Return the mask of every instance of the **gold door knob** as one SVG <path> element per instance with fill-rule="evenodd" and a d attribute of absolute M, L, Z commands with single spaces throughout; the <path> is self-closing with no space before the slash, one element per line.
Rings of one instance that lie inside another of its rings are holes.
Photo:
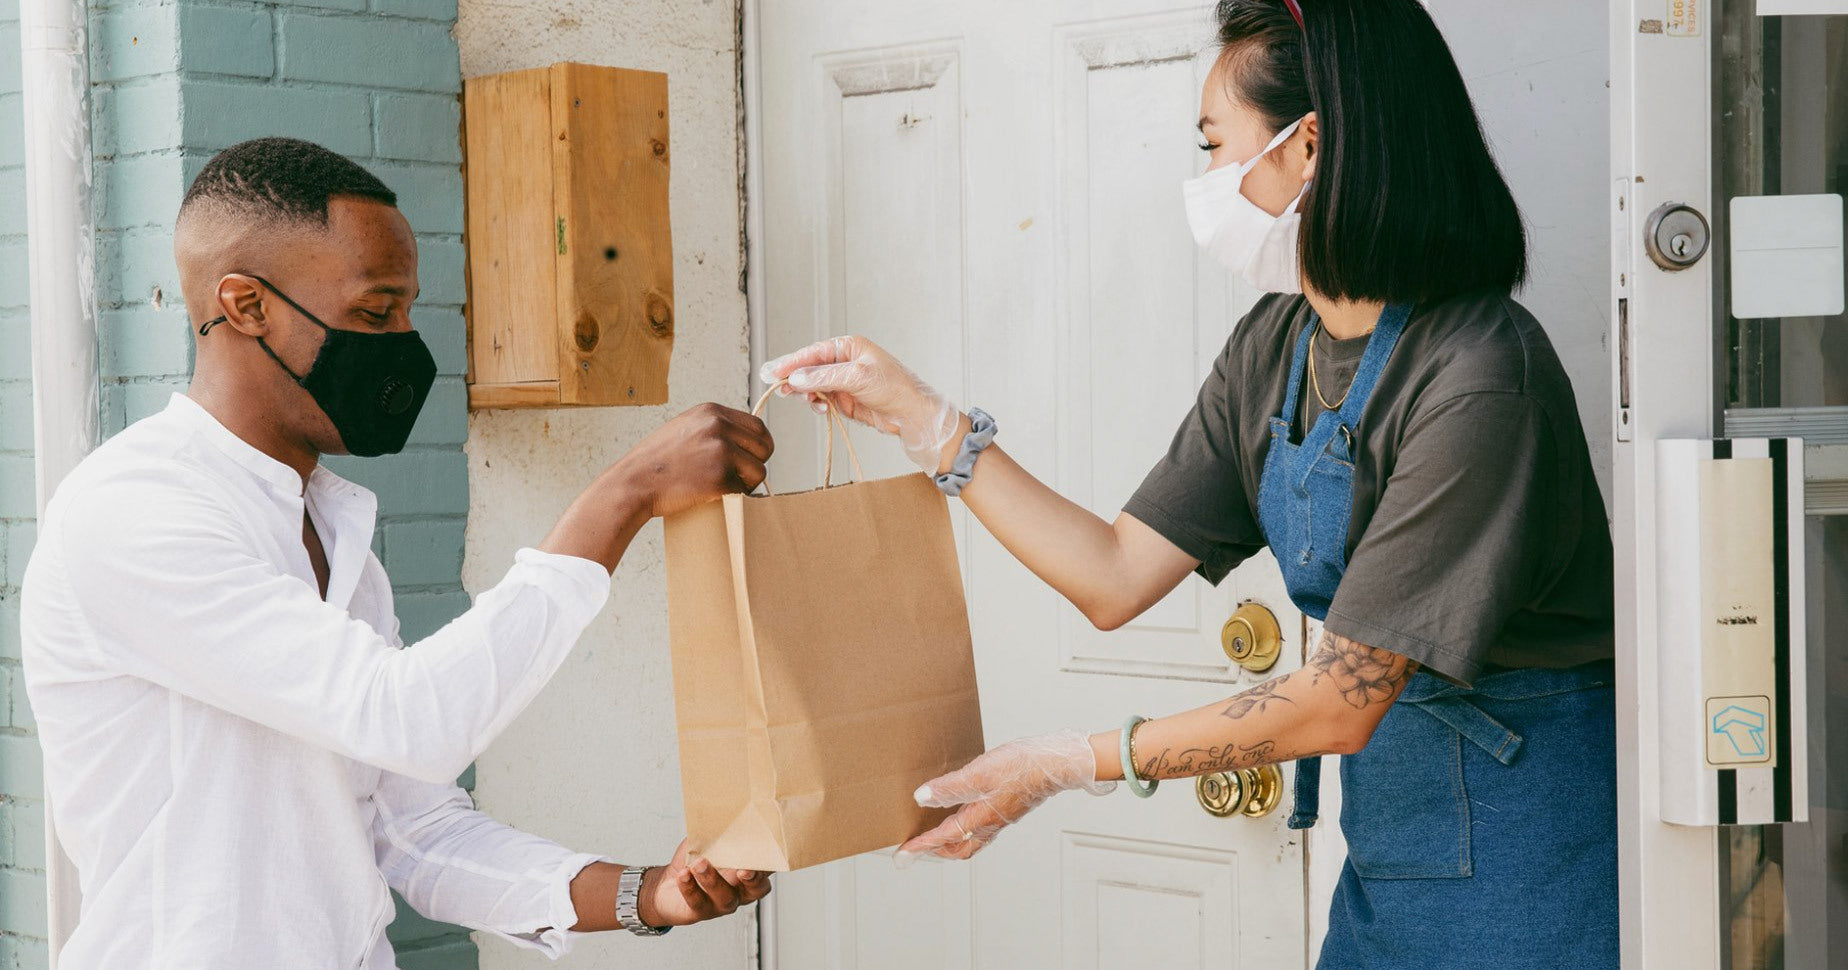
<path fill-rule="evenodd" d="M 1222 627 L 1221 635 L 1222 647 L 1228 658 L 1248 670 L 1261 673 L 1274 666 L 1282 653 L 1282 639 L 1280 625 L 1270 610 L 1256 602 L 1248 602 L 1241 605 Z"/>
<path fill-rule="evenodd" d="M 1196 778 L 1196 795 L 1201 807 L 1210 815 L 1221 818 L 1233 816 L 1243 809 L 1246 797 L 1243 780 L 1238 772 L 1217 772 Z"/>
<path fill-rule="evenodd" d="M 1280 802 L 1283 785 L 1281 771 L 1274 765 L 1266 765 L 1258 768 L 1214 773 L 1196 778 L 1196 796 L 1203 810 L 1216 817 L 1240 815 L 1251 818 L 1259 818 L 1272 813 Z"/>
<path fill-rule="evenodd" d="M 1271 764 L 1252 769 L 1241 770 L 1248 793 L 1242 812 L 1246 817 L 1261 818 L 1275 810 L 1281 801 L 1283 786 L 1282 772 L 1277 765 Z"/>

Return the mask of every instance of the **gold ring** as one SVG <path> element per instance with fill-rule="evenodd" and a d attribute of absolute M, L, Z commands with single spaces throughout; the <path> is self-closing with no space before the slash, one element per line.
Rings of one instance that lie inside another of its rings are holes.
<path fill-rule="evenodd" d="M 961 841 L 968 841 L 973 837 L 961 823 L 959 816 L 952 815 L 952 819 L 962 836 Z"/>

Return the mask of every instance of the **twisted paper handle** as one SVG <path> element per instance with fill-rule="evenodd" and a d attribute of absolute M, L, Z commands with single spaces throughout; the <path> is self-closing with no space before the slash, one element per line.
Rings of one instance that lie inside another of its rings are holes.
<path fill-rule="evenodd" d="M 865 476 L 852 441 L 846 421 L 841 416 L 830 395 L 824 394 L 820 395 L 826 403 L 829 428 L 824 469 L 824 488 L 833 488 L 832 475 L 834 464 L 834 447 L 835 429 L 839 429 L 840 435 L 846 446 L 852 469 L 854 482 L 864 482 Z M 770 386 L 757 401 L 751 413 L 755 416 L 761 417 L 768 401 L 778 389 L 788 384 L 788 379 L 783 379 Z M 766 479 L 763 485 L 766 497 L 775 495 Z"/>

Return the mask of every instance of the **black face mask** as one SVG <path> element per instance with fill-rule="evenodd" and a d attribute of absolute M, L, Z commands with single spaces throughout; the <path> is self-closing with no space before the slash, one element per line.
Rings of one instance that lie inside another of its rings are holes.
<path fill-rule="evenodd" d="M 267 354 L 307 392 L 328 417 L 350 455 L 367 457 L 396 453 L 403 449 L 435 378 L 438 367 L 420 335 L 414 331 L 370 333 L 331 328 L 262 277 L 253 277 L 326 333 L 322 345 L 306 376 L 296 375 L 261 337 L 257 342 Z M 202 333 L 225 318 L 219 317 L 200 328 Z"/>

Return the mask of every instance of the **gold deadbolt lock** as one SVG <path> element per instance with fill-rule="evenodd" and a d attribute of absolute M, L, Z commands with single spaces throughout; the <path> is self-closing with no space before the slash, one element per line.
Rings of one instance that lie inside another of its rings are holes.
<path fill-rule="evenodd" d="M 1241 815 L 1251 818 L 1260 818 L 1272 812 L 1280 804 L 1283 785 L 1281 771 L 1276 765 L 1265 765 L 1257 768 L 1215 773 L 1198 777 L 1196 781 L 1196 795 L 1201 806 L 1208 814 L 1221 818 Z"/>
<path fill-rule="evenodd" d="M 1260 603 L 1248 602 L 1241 605 L 1222 627 L 1221 636 L 1222 647 L 1228 658 L 1248 670 L 1258 674 L 1268 670 L 1278 661 L 1282 651 L 1281 629 L 1273 613 Z"/>

